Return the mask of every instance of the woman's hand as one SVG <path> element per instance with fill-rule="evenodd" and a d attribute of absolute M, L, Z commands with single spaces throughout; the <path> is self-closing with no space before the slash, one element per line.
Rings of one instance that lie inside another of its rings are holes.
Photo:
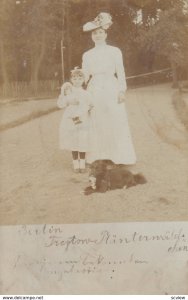
<path fill-rule="evenodd" d="M 91 112 L 92 108 L 93 110 L 94 105 L 91 103 L 90 102 L 88 112 Z"/>
<path fill-rule="evenodd" d="M 125 97 L 125 92 L 124 91 L 120 91 L 118 97 L 118 104 L 125 102 L 126 96 Z"/>

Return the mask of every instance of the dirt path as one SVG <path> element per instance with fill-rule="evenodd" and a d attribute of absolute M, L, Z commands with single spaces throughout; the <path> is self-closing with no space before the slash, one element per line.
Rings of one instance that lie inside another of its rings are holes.
<path fill-rule="evenodd" d="M 127 107 L 130 125 L 136 150 L 138 161 L 136 165 L 131 168 L 133 172 L 141 171 L 146 177 L 149 183 L 126 190 L 117 190 L 102 194 L 94 194 L 88 197 L 81 195 L 80 191 L 87 185 L 88 174 L 72 174 L 70 153 L 58 150 L 58 128 L 62 113 L 58 111 L 5 131 L 1 133 L 1 151 L 0 155 L 1 171 L 1 183 L 0 219 L 1 224 L 65 223 L 88 222 L 158 221 L 188 220 L 188 203 L 187 199 L 188 191 L 188 144 L 187 133 L 177 117 L 171 102 L 171 96 L 174 91 L 167 85 L 130 90 L 127 95 Z"/>
<path fill-rule="evenodd" d="M 1 132 L 25 123 L 29 121 L 42 116 L 51 112 L 58 110 L 57 106 L 56 105 L 56 99 L 37 100 L 33 100 L 27 99 L 29 100 L 17 101 L 4 101 L 0 102 L 0 132 Z"/>

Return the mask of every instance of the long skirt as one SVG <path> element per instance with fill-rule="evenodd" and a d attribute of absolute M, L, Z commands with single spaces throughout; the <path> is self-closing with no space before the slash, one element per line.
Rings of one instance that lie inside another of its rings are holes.
<path fill-rule="evenodd" d="M 89 83 L 88 87 L 94 107 L 91 111 L 91 125 L 89 133 L 90 143 L 90 149 L 87 155 L 87 162 L 91 163 L 96 160 L 101 159 L 109 159 L 118 164 L 134 164 L 136 161 L 136 157 L 134 148 L 129 127 L 127 115 L 125 105 L 125 103 L 118 104 L 118 96 L 119 92 L 118 87 L 118 83 L 116 77 L 112 76 L 94 76 Z"/>

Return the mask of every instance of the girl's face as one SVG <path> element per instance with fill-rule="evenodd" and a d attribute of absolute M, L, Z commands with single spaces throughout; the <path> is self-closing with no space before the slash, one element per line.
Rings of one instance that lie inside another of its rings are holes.
<path fill-rule="evenodd" d="M 77 87 L 81 87 L 82 86 L 84 82 L 84 78 L 83 75 L 77 75 L 79 74 L 75 75 L 72 75 L 71 77 L 71 81 L 73 85 L 73 86 Z"/>
<path fill-rule="evenodd" d="M 99 44 L 105 41 L 107 37 L 107 34 L 105 30 L 101 28 L 98 28 L 92 31 L 92 39 L 95 44 Z"/>

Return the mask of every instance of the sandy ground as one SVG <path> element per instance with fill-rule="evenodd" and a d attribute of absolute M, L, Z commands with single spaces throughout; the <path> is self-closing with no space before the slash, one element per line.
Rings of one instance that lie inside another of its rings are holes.
<path fill-rule="evenodd" d="M 0 161 L 1 165 L 0 182 L 1 186 L 0 215 L 0 224 L 38 224 L 45 223 L 116 222 L 139 221 L 175 221 L 188 220 L 188 139 L 186 130 L 179 120 L 173 107 L 171 97 L 174 92 L 168 84 L 158 86 L 146 87 L 128 91 L 126 104 L 132 134 L 138 161 L 136 165 L 130 168 L 134 173 L 141 171 L 147 179 L 147 184 L 134 187 L 127 190 L 121 190 L 111 191 L 104 194 L 94 194 L 90 196 L 83 196 L 81 192 L 88 182 L 88 174 L 76 174 L 72 173 L 71 157 L 70 152 L 58 150 L 58 128 L 62 114 L 60 110 L 25 123 L 19 126 L 1 132 L 1 144 Z M 13 106 L 9 105 L 9 114 L 14 120 Z M 24 105 L 19 104 L 19 113 L 23 115 Z M 57 101 L 53 100 L 50 105 L 55 106 Z M 45 106 L 43 99 L 38 106 Z"/>

